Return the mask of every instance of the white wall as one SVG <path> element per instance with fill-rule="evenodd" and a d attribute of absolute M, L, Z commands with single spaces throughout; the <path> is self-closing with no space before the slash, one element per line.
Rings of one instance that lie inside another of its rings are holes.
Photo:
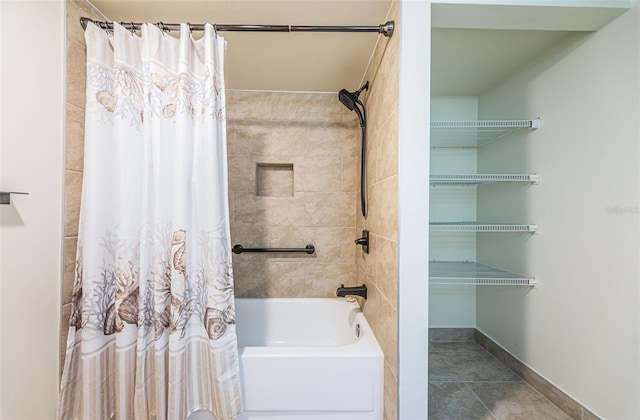
<path fill-rule="evenodd" d="M 478 258 L 484 262 L 537 277 L 541 284 L 538 289 L 508 288 L 477 288 L 477 327 L 599 416 L 609 419 L 640 419 L 640 273 L 639 208 L 640 126 L 640 7 L 634 8 L 595 34 L 572 35 L 522 71 L 480 97 L 479 112 L 480 119 L 542 117 L 542 129 L 493 143 L 479 152 L 479 171 L 539 173 L 541 185 L 526 187 L 482 186 L 478 192 L 478 217 L 517 222 L 535 222 L 540 224 L 540 233 L 532 236 L 478 236 Z"/>
<path fill-rule="evenodd" d="M 0 189 L 30 192 L 29 196 L 16 196 L 11 206 L 0 206 L 0 419 L 50 419 L 55 417 L 58 383 L 59 314 L 60 310 L 63 171 L 63 135 L 64 25 L 64 1 L 12 1 L 2 0 L 0 4 L 0 80 L 1 114 L 0 141 Z"/>
<path fill-rule="evenodd" d="M 428 303 L 429 299 L 428 276 L 428 247 L 424 240 L 429 235 L 429 189 L 419 187 L 427 184 L 429 172 L 430 56 L 427 46 L 431 43 L 431 9 L 429 0 L 400 1 L 400 19 L 402 23 L 399 27 L 400 45 L 400 57 L 398 199 L 398 419 L 425 419 L 428 412 Z"/>
<path fill-rule="evenodd" d="M 429 302 L 429 327 L 447 327 L 451 328 L 476 327 L 476 286 L 460 286 L 445 285 L 430 287 Z M 436 186 L 430 188 L 430 222 L 476 221 L 476 186 Z M 430 260 L 443 261 L 476 261 L 476 233 L 431 232 L 429 236 L 430 240 Z M 432 174 L 473 174 L 477 172 L 477 149 L 447 148 L 436 148 L 431 151 L 430 170 Z M 478 116 L 478 98 L 474 96 L 431 96 L 431 120 L 476 120 Z"/>

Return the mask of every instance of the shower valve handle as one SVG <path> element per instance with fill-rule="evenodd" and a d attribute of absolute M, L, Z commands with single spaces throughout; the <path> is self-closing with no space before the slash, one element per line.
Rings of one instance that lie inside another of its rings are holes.
<path fill-rule="evenodd" d="M 354 241 L 356 245 L 361 245 L 364 252 L 368 254 L 369 252 L 369 231 L 367 230 L 363 230 L 362 232 L 362 236 Z"/>

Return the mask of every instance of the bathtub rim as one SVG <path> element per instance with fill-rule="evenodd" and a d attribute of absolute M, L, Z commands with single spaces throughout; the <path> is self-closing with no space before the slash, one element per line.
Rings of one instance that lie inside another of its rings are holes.
<path fill-rule="evenodd" d="M 264 300 L 276 303 L 303 303 L 303 301 L 311 303 L 329 303 L 333 305 L 337 304 L 345 306 L 351 310 L 356 309 L 356 319 L 355 323 L 359 323 L 361 328 L 361 335 L 356 341 L 347 344 L 332 346 L 305 346 L 301 345 L 289 346 L 238 346 L 238 350 L 241 356 L 266 356 L 279 357 L 299 355 L 310 356 L 350 356 L 384 358 L 384 354 L 378 341 L 358 301 L 350 302 L 343 298 L 332 297 L 328 298 L 272 298 L 236 298 L 235 301 L 259 301 Z"/>

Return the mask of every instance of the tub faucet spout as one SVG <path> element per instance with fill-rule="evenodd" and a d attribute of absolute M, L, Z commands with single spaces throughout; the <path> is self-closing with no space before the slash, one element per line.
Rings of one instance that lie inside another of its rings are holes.
<path fill-rule="evenodd" d="M 360 286 L 349 287 L 345 287 L 342 283 L 341 286 L 337 289 L 336 293 L 337 297 L 356 296 L 360 296 L 367 300 L 367 288 L 365 284 L 363 284 Z"/>

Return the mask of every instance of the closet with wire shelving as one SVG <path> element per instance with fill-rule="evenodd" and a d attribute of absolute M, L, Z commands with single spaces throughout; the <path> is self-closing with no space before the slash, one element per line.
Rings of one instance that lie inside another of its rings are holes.
<path fill-rule="evenodd" d="M 640 88 L 637 31 L 640 26 L 640 3 L 612 0 L 452 2 L 431 4 L 431 83 L 429 157 L 429 288 L 429 328 L 457 331 L 432 331 L 446 342 L 470 332 L 473 343 L 458 346 L 464 357 L 452 351 L 444 357 L 444 344 L 430 349 L 430 376 L 435 394 L 445 388 L 454 391 L 451 383 L 480 381 L 473 346 L 485 343 L 517 361 L 509 366 L 527 367 L 548 382 L 544 386 L 568 395 L 571 406 L 582 410 L 576 417 L 637 418 L 637 376 L 627 370 L 630 364 L 636 366 L 638 350 L 637 256 L 640 252 L 638 207 L 639 197 L 638 93 Z M 609 356 L 616 341 L 630 344 L 613 350 L 616 356 Z M 603 393 L 600 383 L 617 384 Z M 461 365 L 473 365 L 469 372 L 462 372 Z"/>
<path fill-rule="evenodd" d="M 528 134 L 540 131 L 541 118 L 527 119 L 479 120 L 478 115 L 478 96 L 437 95 L 432 98 L 430 185 L 430 262 L 429 266 L 430 302 L 430 322 L 433 327 L 467 328 L 476 326 L 476 286 L 506 287 L 513 286 L 528 288 L 537 286 L 535 274 L 531 272 L 520 272 L 479 259 L 478 239 L 485 235 L 514 236 L 525 236 L 535 235 L 539 228 L 535 220 L 518 220 L 518 216 L 502 217 L 485 212 L 478 214 L 478 201 L 482 196 L 485 187 L 491 185 L 496 191 L 533 188 L 540 183 L 540 176 L 537 172 L 525 173 L 515 170 L 499 172 L 499 168 L 484 167 L 479 169 L 479 156 L 486 148 L 499 147 L 511 140 L 520 141 L 530 141 Z"/>
<path fill-rule="evenodd" d="M 441 220 L 455 215 L 456 200 L 469 202 L 477 193 L 477 186 L 485 184 L 518 183 L 524 185 L 539 184 L 539 174 L 493 173 L 470 173 L 474 168 L 468 168 L 466 173 L 431 173 L 430 178 L 432 193 L 437 204 L 449 210 L 440 217 L 437 210 L 430 221 L 430 232 L 449 233 L 524 233 L 533 234 L 539 229 L 536 223 L 502 223 L 498 221 L 472 220 Z M 460 161 L 469 161 L 469 157 L 477 154 L 478 149 L 497 141 L 508 141 L 509 135 L 518 130 L 537 130 L 540 126 L 540 118 L 526 120 L 492 120 L 488 121 L 474 120 L 431 120 L 432 168 L 439 168 L 438 159 L 451 162 L 454 167 L 456 158 Z M 456 261 L 446 261 L 431 259 L 429 279 L 431 285 L 500 286 L 536 286 L 536 277 L 513 273 L 472 260 Z M 439 245 L 437 236 L 432 243 L 436 253 Z M 447 243 L 445 238 L 439 238 L 441 242 Z M 438 98 L 433 105 L 437 108 Z"/>

